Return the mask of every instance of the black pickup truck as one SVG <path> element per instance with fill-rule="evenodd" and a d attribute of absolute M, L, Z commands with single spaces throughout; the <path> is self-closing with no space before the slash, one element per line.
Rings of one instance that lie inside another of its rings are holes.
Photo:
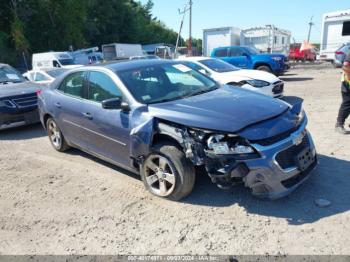
<path fill-rule="evenodd" d="M 0 64 L 0 130 L 21 126 L 32 124 L 39 122 L 39 117 L 37 105 L 37 96 L 41 89 L 40 86 L 26 81 L 26 80 L 17 70 L 10 66 L 5 64 Z"/>

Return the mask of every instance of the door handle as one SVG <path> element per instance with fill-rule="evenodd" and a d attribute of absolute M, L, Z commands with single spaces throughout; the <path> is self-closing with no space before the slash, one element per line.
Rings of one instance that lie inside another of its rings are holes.
<path fill-rule="evenodd" d="M 87 112 L 86 113 L 82 113 L 82 115 L 86 118 L 90 120 L 94 119 L 93 118 L 91 114 L 92 113 Z"/>
<path fill-rule="evenodd" d="M 57 108 L 61 108 L 61 104 L 58 102 L 57 102 L 54 104 Z"/>

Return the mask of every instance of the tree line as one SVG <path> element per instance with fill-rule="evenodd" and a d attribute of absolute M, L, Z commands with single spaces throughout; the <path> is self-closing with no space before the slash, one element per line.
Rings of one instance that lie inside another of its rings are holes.
<path fill-rule="evenodd" d="M 31 53 L 48 51 L 52 50 L 57 51 L 67 50 L 71 46 L 75 49 L 90 47 L 114 42 L 147 44 L 152 43 L 161 43 L 176 44 L 177 32 L 166 27 L 167 26 L 151 14 L 154 3 L 150 0 L 144 5 L 134 0 L 68 0 L 0 0 L 0 62 L 14 64 L 21 60 L 23 53 L 29 58 Z"/>

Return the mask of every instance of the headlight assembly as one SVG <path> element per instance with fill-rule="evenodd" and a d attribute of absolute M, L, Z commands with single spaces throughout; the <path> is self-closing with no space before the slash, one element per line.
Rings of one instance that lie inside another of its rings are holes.
<path fill-rule="evenodd" d="M 255 152 L 253 148 L 247 144 L 239 137 L 223 135 L 213 135 L 208 138 L 207 142 L 207 146 L 209 150 L 212 150 L 215 154 L 220 155 L 235 155 L 250 154 Z"/>
<path fill-rule="evenodd" d="M 245 80 L 244 82 L 252 86 L 257 88 L 261 88 L 267 86 L 271 85 L 269 84 L 271 83 L 262 80 L 258 80 L 252 79 L 254 80 Z"/>

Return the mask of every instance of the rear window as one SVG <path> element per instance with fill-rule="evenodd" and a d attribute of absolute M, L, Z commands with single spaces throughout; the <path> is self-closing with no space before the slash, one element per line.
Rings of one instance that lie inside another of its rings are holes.
<path fill-rule="evenodd" d="M 219 49 L 215 51 L 214 56 L 217 57 L 227 57 L 228 55 L 228 49 Z"/>
<path fill-rule="evenodd" d="M 215 59 L 208 59 L 204 60 L 198 61 L 202 64 L 206 66 L 212 70 L 219 73 L 236 71 L 240 70 L 240 69 L 232 65 L 221 60 Z"/>

